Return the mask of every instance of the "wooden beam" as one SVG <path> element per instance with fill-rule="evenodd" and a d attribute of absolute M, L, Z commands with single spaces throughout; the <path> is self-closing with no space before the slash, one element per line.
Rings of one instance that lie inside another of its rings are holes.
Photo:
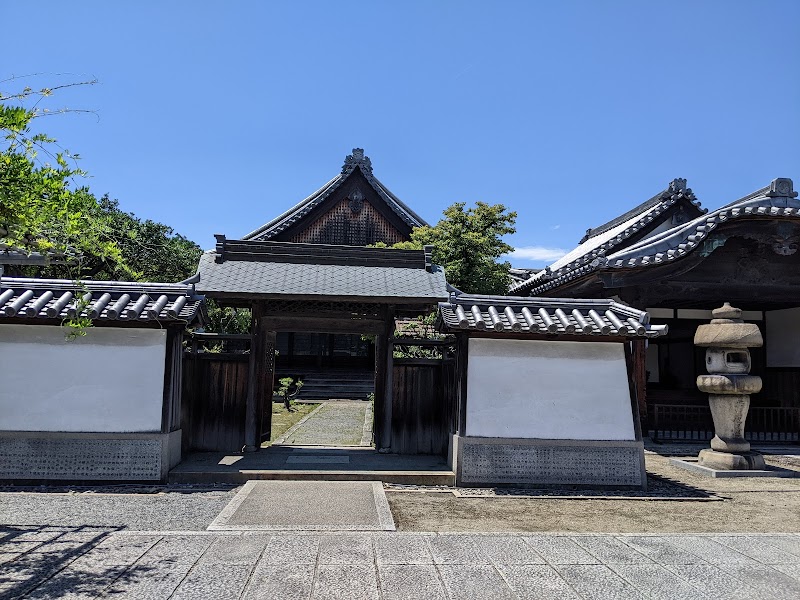
<path fill-rule="evenodd" d="M 440 301 L 444 301 L 447 297 L 399 297 L 348 295 L 344 296 L 334 295 L 308 294 L 268 294 L 232 291 L 219 291 L 210 290 L 202 292 L 206 297 L 221 301 L 222 305 L 245 307 L 247 301 L 266 300 L 273 300 L 303 302 L 309 301 L 314 302 L 322 301 L 329 302 L 387 304 L 397 305 L 398 309 L 407 309 L 412 311 L 411 316 L 417 316 L 433 307 Z"/>
<path fill-rule="evenodd" d="M 329 319 L 322 317 L 314 317 L 295 315 L 283 317 L 273 316 L 262 317 L 270 330 L 275 331 L 331 333 L 376 334 L 386 331 L 383 319 Z"/>

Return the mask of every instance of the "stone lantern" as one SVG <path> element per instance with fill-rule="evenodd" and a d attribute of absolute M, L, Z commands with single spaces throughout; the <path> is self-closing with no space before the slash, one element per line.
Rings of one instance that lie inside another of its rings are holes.
<path fill-rule="evenodd" d="M 761 377 L 749 375 L 751 364 L 749 347 L 762 347 L 763 339 L 757 325 L 742 322 L 742 311 L 726 302 L 723 307 L 713 310 L 711 323 L 698 326 L 694 339 L 695 346 L 706 347 L 706 367 L 709 374 L 697 376 L 697 387 L 708 394 L 715 430 L 710 449 L 702 450 L 699 455 L 699 464 L 713 469 L 734 470 L 764 470 L 765 464 L 762 455 L 751 451 L 749 442 L 744 439 L 744 426 L 750 403 L 750 394 L 757 393 L 762 389 Z"/>

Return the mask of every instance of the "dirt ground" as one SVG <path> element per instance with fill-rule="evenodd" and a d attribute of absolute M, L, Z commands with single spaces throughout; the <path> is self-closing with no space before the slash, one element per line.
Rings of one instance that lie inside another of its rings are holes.
<path fill-rule="evenodd" d="M 765 456 L 768 464 L 797 472 L 794 478 L 746 478 L 724 479 L 706 477 L 683 470 L 669 464 L 670 456 L 695 457 L 699 448 L 664 446 L 646 452 L 646 467 L 649 475 L 659 477 L 662 487 L 672 491 L 673 498 L 658 499 L 639 497 L 634 493 L 624 499 L 570 498 L 457 497 L 449 492 L 386 491 L 398 531 L 564 532 L 589 533 L 615 532 L 621 533 L 715 533 L 800 532 L 800 459 L 783 456 Z M 794 453 L 800 455 L 799 445 Z"/>

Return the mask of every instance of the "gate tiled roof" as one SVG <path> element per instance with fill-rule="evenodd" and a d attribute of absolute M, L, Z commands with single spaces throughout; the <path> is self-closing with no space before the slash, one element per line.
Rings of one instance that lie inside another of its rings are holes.
<path fill-rule="evenodd" d="M 214 297 L 250 297 L 295 299 L 366 300 L 389 304 L 398 303 L 438 302 L 449 297 L 443 269 L 430 263 L 430 253 L 424 250 L 407 250 L 266 241 L 227 240 L 224 236 L 218 236 L 217 248 L 201 256 L 196 287 L 201 292 Z"/>

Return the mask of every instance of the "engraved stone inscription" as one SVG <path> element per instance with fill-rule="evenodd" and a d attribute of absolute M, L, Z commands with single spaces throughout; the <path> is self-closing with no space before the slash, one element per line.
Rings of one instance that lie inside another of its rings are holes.
<path fill-rule="evenodd" d="M 161 441 L 157 439 L 90 439 L 40 438 L 25 437 L 21 438 L 0 438 L 0 477 L 18 479 L 131 480 L 158 480 L 161 476 Z"/>
<path fill-rule="evenodd" d="M 563 485 L 577 484 L 607 486 L 638 486 L 642 484 L 641 449 L 634 447 L 545 446 L 541 445 L 492 444 L 471 443 L 467 440 L 461 440 L 461 477 L 463 483 L 513 483 Z"/>

